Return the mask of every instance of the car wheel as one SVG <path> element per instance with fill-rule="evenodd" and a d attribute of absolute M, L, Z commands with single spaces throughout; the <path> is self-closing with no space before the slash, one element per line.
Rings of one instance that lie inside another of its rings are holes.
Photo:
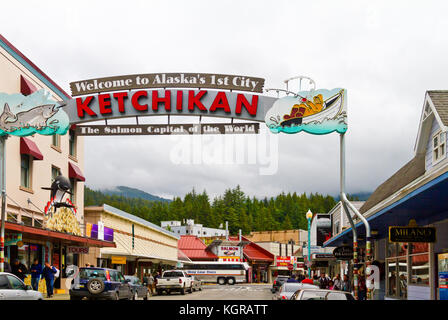
<path fill-rule="evenodd" d="M 157 294 L 158 295 L 162 295 L 163 294 L 163 290 L 156 290 Z"/>
<path fill-rule="evenodd" d="M 88 281 L 87 286 L 88 291 L 92 294 L 95 295 L 99 294 L 104 291 L 105 287 L 104 281 L 101 279 L 97 278 L 93 278 Z"/>
<path fill-rule="evenodd" d="M 235 279 L 233 278 L 227 278 L 227 283 L 230 285 L 234 285 L 235 283 Z"/>
<path fill-rule="evenodd" d="M 217 281 L 219 285 L 225 285 L 226 281 L 225 278 L 220 277 Z"/>
<path fill-rule="evenodd" d="M 193 288 L 194 287 L 190 286 L 189 291 L 189 293 L 193 293 Z"/>
<path fill-rule="evenodd" d="M 181 294 L 184 295 L 185 295 L 185 288 L 182 288 L 180 291 Z"/>

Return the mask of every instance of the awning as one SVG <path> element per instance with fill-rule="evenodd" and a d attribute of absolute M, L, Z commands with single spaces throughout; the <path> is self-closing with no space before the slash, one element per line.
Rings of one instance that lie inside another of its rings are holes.
<path fill-rule="evenodd" d="M 415 219 L 418 225 L 423 226 L 431 224 L 442 220 L 448 218 L 448 203 L 442 200 L 448 198 L 448 171 L 436 178 L 417 188 L 399 200 L 380 210 L 367 218 L 372 230 L 376 230 L 378 233 L 375 238 L 380 239 L 388 237 L 389 226 L 407 226 L 410 219 Z M 342 232 L 324 243 L 323 247 L 332 247 L 350 243 L 352 240 L 352 228 L 347 228 Z M 355 226 L 358 233 L 358 237 L 365 239 L 365 228 L 362 222 L 358 222 Z"/>
<path fill-rule="evenodd" d="M 11 231 L 15 231 L 21 233 L 26 237 L 30 239 L 49 241 L 62 241 L 78 245 L 84 245 L 94 247 L 111 247 L 115 248 L 116 246 L 115 242 L 106 241 L 80 236 L 73 235 L 61 232 L 60 232 L 28 226 L 23 225 L 10 222 L 5 222 L 5 229 Z"/>
<path fill-rule="evenodd" d="M 73 163 L 69 162 L 69 178 L 73 178 L 81 181 L 85 181 L 85 176 L 84 178 L 83 174 L 79 168 L 75 165 Z"/>
<path fill-rule="evenodd" d="M 20 153 L 23 154 L 30 155 L 36 159 L 37 160 L 43 160 L 43 156 L 36 144 L 31 139 L 23 137 L 21 137 L 20 140 Z"/>
<path fill-rule="evenodd" d="M 36 91 L 37 91 L 37 88 L 27 79 L 22 75 L 20 76 L 21 82 L 21 93 L 26 96 L 31 94 Z"/>

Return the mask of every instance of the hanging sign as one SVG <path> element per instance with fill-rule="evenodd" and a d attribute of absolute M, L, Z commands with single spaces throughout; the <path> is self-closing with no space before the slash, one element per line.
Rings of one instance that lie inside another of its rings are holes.
<path fill-rule="evenodd" d="M 101 78 L 77 81 L 70 83 L 72 96 L 76 96 L 108 91 L 129 90 L 147 88 L 207 88 L 214 89 L 218 88 L 228 90 L 247 91 L 262 93 L 265 79 L 246 76 L 217 74 L 197 73 L 155 73 L 153 74 L 142 74 L 119 76 Z"/>
<path fill-rule="evenodd" d="M 258 134 L 259 130 L 259 123 L 221 123 L 207 124 L 202 123 L 198 124 L 171 124 L 137 125 L 80 125 L 76 126 L 76 133 L 80 136 L 104 136 L 127 135 L 172 135 L 185 134 L 189 135 L 196 134 Z"/>
<path fill-rule="evenodd" d="M 265 118 L 265 122 L 269 129 L 274 133 L 284 132 L 285 133 L 297 133 L 303 131 L 316 135 L 328 134 L 335 131 L 339 133 L 347 132 L 346 89 L 337 88 L 330 90 L 323 89 L 299 92 L 296 96 L 288 96 L 278 99 L 271 108 L 267 112 Z"/>
<path fill-rule="evenodd" d="M 25 136 L 32 135 L 36 133 L 44 135 L 52 135 L 56 134 L 65 135 L 69 128 L 69 120 L 68 115 L 61 109 L 62 103 L 51 100 L 49 93 L 41 89 L 27 96 L 20 94 L 12 94 L 0 93 L 0 136 L 6 135 Z"/>
<path fill-rule="evenodd" d="M 352 260 L 353 258 L 353 248 L 349 246 L 341 246 L 334 249 L 333 252 L 334 257 L 338 260 Z"/>
<path fill-rule="evenodd" d="M 117 264 L 122 265 L 126 264 L 126 257 L 122 256 L 112 256 L 111 259 L 111 263 L 113 264 Z"/>
<path fill-rule="evenodd" d="M 432 227 L 413 227 L 405 226 L 407 227 L 395 226 L 391 226 L 389 229 L 389 241 L 392 242 L 436 242 L 436 228 Z"/>

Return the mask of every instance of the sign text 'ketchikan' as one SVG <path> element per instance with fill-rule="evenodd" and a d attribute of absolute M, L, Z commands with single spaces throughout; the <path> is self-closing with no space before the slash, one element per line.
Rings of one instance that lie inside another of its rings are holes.
<path fill-rule="evenodd" d="M 263 122 L 266 111 L 275 103 L 276 98 L 253 94 L 210 90 L 182 90 L 161 89 L 157 90 L 140 90 L 103 93 L 75 98 L 67 101 L 67 110 L 71 123 L 77 123 L 115 118 L 139 116 L 160 115 L 187 115 L 235 118 Z"/>

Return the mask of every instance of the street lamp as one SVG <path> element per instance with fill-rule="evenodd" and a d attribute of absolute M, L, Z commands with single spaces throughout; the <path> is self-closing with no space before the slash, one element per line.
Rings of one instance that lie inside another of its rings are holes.
<path fill-rule="evenodd" d="M 308 265 L 312 264 L 311 263 L 310 244 L 310 236 L 311 220 L 313 216 L 313 214 L 310 209 L 309 209 L 306 214 L 306 217 L 308 221 Z M 310 266 L 307 268 L 309 268 L 308 273 L 310 279 L 311 277 Z"/>

